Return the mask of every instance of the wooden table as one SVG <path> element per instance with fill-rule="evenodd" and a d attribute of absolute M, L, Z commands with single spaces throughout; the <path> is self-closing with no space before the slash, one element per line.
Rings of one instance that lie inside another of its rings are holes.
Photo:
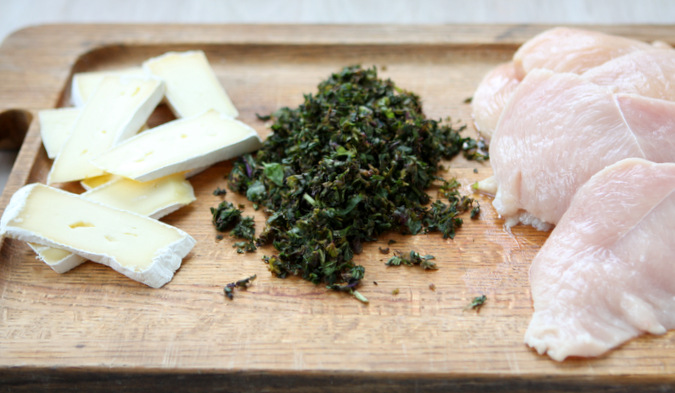
<path fill-rule="evenodd" d="M 559 364 L 526 348 L 522 339 L 532 312 L 528 278 L 528 265 L 548 235 L 522 226 L 506 232 L 486 196 L 476 195 L 483 208 L 478 220 L 468 219 L 453 241 L 433 235 L 404 236 L 391 233 L 366 246 L 355 262 L 366 266 L 366 277 L 360 290 L 371 302 L 366 304 L 295 278 L 281 280 L 270 275 L 260 258 L 274 251 L 266 247 L 253 254 L 237 255 L 230 238 L 216 241 L 209 210 L 223 198 L 211 194 L 216 187 L 224 187 L 231 162 L 223 162 L 191 179 L 198 200 L 163 220 L 190 233 L 199 242 L 169 285 L 153 290 L 95 263 L 87 263 L 61 276 L 37 260 L 23 242 L 5 239 L 0 254 L 0 391 L 66 390 L 101 391 L 160 391 L 193 390 L 315 392 L 416 390 L 433 391 L 667 391 L 675 382 L 675 335 L 637 338 L 600 359 L 572 359 Z M 520 44 L 547 26 L 326 26 L 55 25 L 29 28 L 9 37 L 0 48 L 0 126 L 19 136 L 28 131 L 0 202 L 3 210 L 13 192 L 26 183 L 44 182 L 51 163 L 41 145 L 36 110 L 69 105 L 69 80 L 74 72 L 124 68 L 170 50 L 204 49 L 218 76 L 241 113 L 240 118 L 266 137 L 269 125 L 255 118 L 283 106 L 295 106 L 332 72 L 350 64 L 377 65 L 381 75 L 420 95 L 428 117 L 470 123 L 470 107 L 465 103 L 484 74 L 496 64 L 508 60 Z M 391 239 L 398 241 L 390 248 L 436 255 L 437 271 L 383 265 L 388 256 L 377 250 Z M 458 159 L 446 164 L 445 178 L 457 177 L 467 194 L 472 183 L 491 174 L 489 165 Z M 646 40 L 660 39 L 675 44 L 675 27 L 603 26 L 600 30 Z M 253 286 L 230 301 L 223 296 L 223 285 L 257 273 Z M 266 217 L 241 196 L 229 191 L 225 199 L 246 205 L 245 214 L 254 215 L 259 231 Z M 485 294 L 489 300 L 479 313 L 464 310 L 473 297 Z M 159 108 L 151 120 L 157 124 L 171 117 L 166 108 Z"/>

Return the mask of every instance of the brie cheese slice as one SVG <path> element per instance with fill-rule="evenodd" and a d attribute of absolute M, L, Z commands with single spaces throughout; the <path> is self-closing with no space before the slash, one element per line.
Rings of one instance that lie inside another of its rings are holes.
<path fill-rule="evenodd" d="M 114 208 L 59 189 L 36 183 L 22 187 L 12 197 L 0 220 L 0 235 L 61 249 L 108 266 L 130 278 L 155 288 L 159 288 L 171 280 L 175 271 L 180 267 L 182 260 L 194 246 L 196 242 L 190 235 L 179 229 L 139 214 Z"/>
<path fill-rule="evenodd" d="M 188 51 L 186 52 L 168 52 L 160 56 L 148 60 L 143 63 L 144 70 L 149 73 L 162 79 L 166 85 L 166 98 L 169 106 L 177 117 L 189 117 L 197 115 L 209 109 L 213 109 L 232 117 L 238 117 L 238 112 L 216 76 L 203 51 Z"/>
<path fill-rule="evenodd" d="M 156 78 L 132 78 L 109 76 L 103 79 L 91 98 L 85 105 L 77 119 L 69 136 L 53 164 L 47 180 L 48 184 L 72 181 L 102 175 L 103 171 L 90 163 L 91 159 L 97 157 L 106 150 L 137 132 L 146 121 L 163 96 L 164 84 Z"/>
<path fill-rule="evenodd" d="M 140 181 L 147 181 L 179 172 L 184 172 L 203 167 L 253 151 L 261 147 L 261 140 L 255 130 L 247 125 L 213 110 L 210 110 L 198 116 L 172 121 L 134 136 L 92 160 L 102 171 Z"/>
<path fill-rule="evenodd" d="M 145 69 L 138 67 L 119 70 L 101 71 L 96 71 L 76 73 L 73 76 L 71 86 L 71 103 L 77 107 L 82 107 L 92 95 L 105 76 L 131 76 L 142 77 L 146 75 Z"/>
<path fill-rule="evenodd" d="M 41 138 L 49 159 L 54 159 L 60 151 L 64 143 L 70 135 L 73 126 L 80 113 L 80 109 L 76 108 L 59 108 L 53 109 L 39 110 L 38 115 Z"/>
<path fill-rule="evenodd" d="M 123 178 L 116 178 L 96 188 L 81 194 L 85 198 L 108 205 L 112 207 L 129 211 L 158 219 L 165 216 L 194 201 L 195 197 L 191 184 L 186 180 L 182 174 L 177 174 L 148 182 L 139 182 Z M 40 259 L 58 273 L 64 273 L 83 263 L 86 259 L 76 254 L 46 246 L 29 243 Z"/>

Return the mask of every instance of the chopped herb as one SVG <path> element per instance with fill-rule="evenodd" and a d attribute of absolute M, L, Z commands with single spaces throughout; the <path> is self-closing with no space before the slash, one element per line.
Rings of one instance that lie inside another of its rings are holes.
<path fill-rule="evenodd" d="M 489 159 L 488 145 L 484 139 L 480 138 L 478 140 L 466 138 L 463 142 L 462 148 L 464 156 L 469 159 L 479 161 L 484 161 Z"/>
<path fill-rule="evenodd" d="M 219 204 L 217 208 L 210 208 L 211 213 L 213 218 L 212 221 L 218 231 L 224 232 L 231 228 L 235 226 L 239 220 L 241 216 L 241 211 L 234 207 L 233 203 L 226 201 L 224 201 Z"/>
<path fill-rule="evenodd" d="M 398 251 L 396 251 L 394 256 L 391 257 L 384 265 L 391 266 L 399 266 L 403 264 L 409 266 L 417 265 L 421 266 L 424 270 L 436 270 L 438 269 L 437 265 L 433 262 L 430 261 L 436 258 L 432 255 L 420 256 L 420 254 L 415 251 L 410 251 L 407 257 Z"/>
<path fill-rule="evenodd" d="M 478 174 L 479 170 L 478 172 L 478 168 L 473 168 L 473 172 L 474 174 Z"/>
<path fill-rule="evenodd" d="M 255 242 L 249 241 L 240 241 L 233 244 L 233 248 L 236 247 L 237 249 L 237 253 L 244 254 L 242 253 L 256 251 L 257 249 Z"/>
<path fill-rule="evenodd" d="M 222 196 L 227 194 L 227 193 L 226 189 L 222 189 L 219 187 L 218 187 L 213 191 L 213 195 L 216 196 Z"/>
<path fill-rule="evenodd" d="M 397 288 L 392 291 L 392 295 L 396 296 L 396 294 L 397 296 L 400 292 L 399 288 Z"/>
<path fill-rule="evenodd" d="M 234 296 L 234 288 L 246 289 L 253 283 L 251 283 L 258 275 L 252 275 L 252 276 L 227 284 L 224 288 L 224 294 L 228 299 L 232 300 Z"/>
<path fill-rule="evenodd" d="M 483 295 L 478 297 L 474 297 L 472 301 L 465 309 L 466 310 L 472 309 L 477 311 L 476 312 L 478 313 L 486 301 L 487 299 L 486 295 Z"/>
<path fill-rule="evenodd" d="M 470 97 L 466 98 L 463 102 L 464 104 L 468 104 L 472 103 L 472 101 L 473 97 Z"/>
<path fill-rule="evenodd" d="M 395 86 L 391 80 L 378 80 L 376 68 L 364 69 L 359 66 L 351 66 L 333 74 L 319 85 L 316 94 L 305 94 L 303 103 L 295 109 L 283 107 L 271 115 L 271 133 L 257 153 L 244 155 L 235 162 L 229 176 L 230 189 L 247 196 L 256 209 L 262 206 L 267 216 L 266 226 L 256 241 L 257 245 L 272 244 L 278 254 L 262 257 L 272 273 L 282 278 L 293 274 L 317 284 L 322 283 L 331 289 L 349 293 L 359 298 L 355 289 L 363 276 L 363 267 L 354 264 L 353 256 L 361 252 L 363 242 L 374 241 L 378 235 L 390 231 L 414 234 L 427 232 L 428 226 L 439 227 L 429 215 L 437 215 L 428 205 L 431 198 L 424 192 L 435 180 L 442 159 L 450 159 L 463 151 L 473 159 L 485 159 L 478 152 L 478 142 L 459 133 L 467 126 L 453 127 L 425 117 L 419 96 Z M 434 264 L 425 259 L 424 268 L 434 268 Z M 460 224 L 462 220 L 454 222 L 453 231 Z M 361 274 L 353 274 L 355 269 L 360 269 Z"/>
<path fill-rule="evenodd" d="M 432 284 L 429 284 L 429 289 L 433 291 L 437 290 L 436 289 L 436 287 L 434 283 L 430 283 Z"/>
<path fill-rule="evenodd" d="M 380 252 L 380 253 L 384 254 L 388 254 L 390 250 L 388 246 L 387 248 L 378 247 L 378 248 Z"/>
<path fill-rule="evenodd" d="M 238 223 L 237 223 L 231 233 L 235 236 L 249 240 L 254 240 L 255 236 L 255 225 L 253 217 L 248 216 L 240 219 Z"/>
<path fill-rule="evenodd" d="M 378 285 L 377 281 L 373 281 L 373 283 L 375 286 L 379 286 Z"/>
<path fill-rule="evenodd" d="M 241 217 L 241 210 L 237 208 L 230 202 L 224 201 L 219 204 L 217 208 L 211 208 L 211 212 L 213 217 L 213 222 L 217 230 L 223 232 L 231 229 L 231 234 L 234 236 L 247 240 L 247 241 L 234 243 L 233 247 L 236 247 L 238 253 L 251 252 L 257 249 L 255 242 L 255 225 L 253 217 Z M 220 240 L 224 237 L 219 233 L 216 238 Z"/>
<path fill-rule="evenodd" d="M 257 113 L 255 115 L 258 120 L 263 121 L 267 121 L 271 119 L 271 115 L 261 115 Z"/>

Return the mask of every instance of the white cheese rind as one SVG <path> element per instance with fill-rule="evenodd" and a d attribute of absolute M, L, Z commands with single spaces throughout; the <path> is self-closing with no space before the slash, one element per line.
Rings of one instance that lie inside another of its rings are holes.
<path fill-rule="evenodd" d="M 162 55 L 148 60 L 143 63 L 143 67 L 147 72 L 164 80 L 166 87 L 166 98 L 169 106 L 177 117 L 189 117 L 197 115 L 209 109 L 213 109 L 232 117 L 238 117 L 238 112 L 216 76 L 203 51 L 188 51 L 186 52 L 168 52 Z"/>
<path fill-rule="evenodd" d="M 73 75 L 71 86 L 71 103 L 77 107 L 82 107 L 92 95 L 105 76 L 146 76 L 146 71 L 141 67 L 135 67 L 121 70 L 97 71 L 77 73 Z"/>
<path fill-rule="evenodd" d="M 80 108 L 59 108 L 53 109 L 39 110 L 38 115 L 41 138 L 49 159 L 54 159 L 60 151 L 64 143 L 70 135 L 72 127 L 80 113 Z"/>
<path fill-rule="evenodd" d="M 147 181 L 179 172 L 183 172 L 210 165 L 259 149 L 262 145 L 261 140 L 256 131 L 247 125 L 213 110 L 209 111 L 195 117 L 175 120 L 137 135 L 123 142 L 92 161 L 104 171 L 139 181 Z"/>
<path fill-rule="evenodd" d="M 113 208 L 68 192 L 36 183 L 22 187 L 12 197 L 0 221 L 0 235 L 7 236 L 25 241 L 62 249 L 108 266 L 128 277 L 157 289 L 170 281 L 182 260 L 194 246 L 196 242 L 190 235 L 179 229 L 138 214 Z"/>
<path fill-rule="evenodd" d="M 180 174 L 178 174 L 144 183 L 122 178 L 118 178 L 82 194 L 83 197 L 115 208 L 129 211 L 157 219 L 161 218 L 196 200 L 191 184 Z M 59 273 L 64 273 L 87 261 L 81 256 L 62 250 L 30 243 L 31 248 L 37 253 L 37 257 L 55 271 Z"/>
<path fill-rule="evenodd" d="M 102 175 L 103 171 L 90 163 L 91 159 L 97 157 L 106 150 L 137 132 L 144 124 L 163 96 L 164 86 L 160 80 L 149 77 L 145 78 L 109 76 L 103 79 L 91 98 L 84 106 L 73 127 L 71 134 L 64 144 L 53 165 L 47 180 L 48 184 L 72 181 Z"/>

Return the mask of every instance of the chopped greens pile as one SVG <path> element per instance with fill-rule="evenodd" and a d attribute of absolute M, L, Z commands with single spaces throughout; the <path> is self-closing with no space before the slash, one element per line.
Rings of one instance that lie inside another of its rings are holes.
<path fill-rule="evenodd" d="M 280 277 L 296 275 L 317 284 L 323 283 L 329 288 L 359 295 L 354 289 L 363 277 L 366 269 L 353 263 L 353 256 L 361 252 L 363 243 L 376 240 L 379 234 L 389 231 L 412 234 L 440 231 L 444 237 L 453 237 L 463 220 L 457 216 L 469 210 L 473 218 L 480 209 L 474 200 L 459 195 L 457 181 L 445 181 L 436 175 L 442 159 L 450 159 L 461 152 L 471 159 L 485 159 L 484 146 L 472 139 L 460 136 L 463 127 L 456 129 L 424 117 L 419 96 L 396 87 L 392 81 L 378 79 L 376 69 L 350 65 L 319 84 L 317 93 L 304 95 L 304 102 L 296 109 L 282 108 L 271 115 L 273 131 L 258 152 L 240 157 L 229 175 L 229 188 L 245 195 L 258 208 L 262 206 L 268 215 L 266 226 L 257 240 L 258 245 L 272 243 L 279 254 L 264 257 L 271 272 Z M 432 202 L 426 191 L 434 181 L 440 182 L 442 200 Z"/>

